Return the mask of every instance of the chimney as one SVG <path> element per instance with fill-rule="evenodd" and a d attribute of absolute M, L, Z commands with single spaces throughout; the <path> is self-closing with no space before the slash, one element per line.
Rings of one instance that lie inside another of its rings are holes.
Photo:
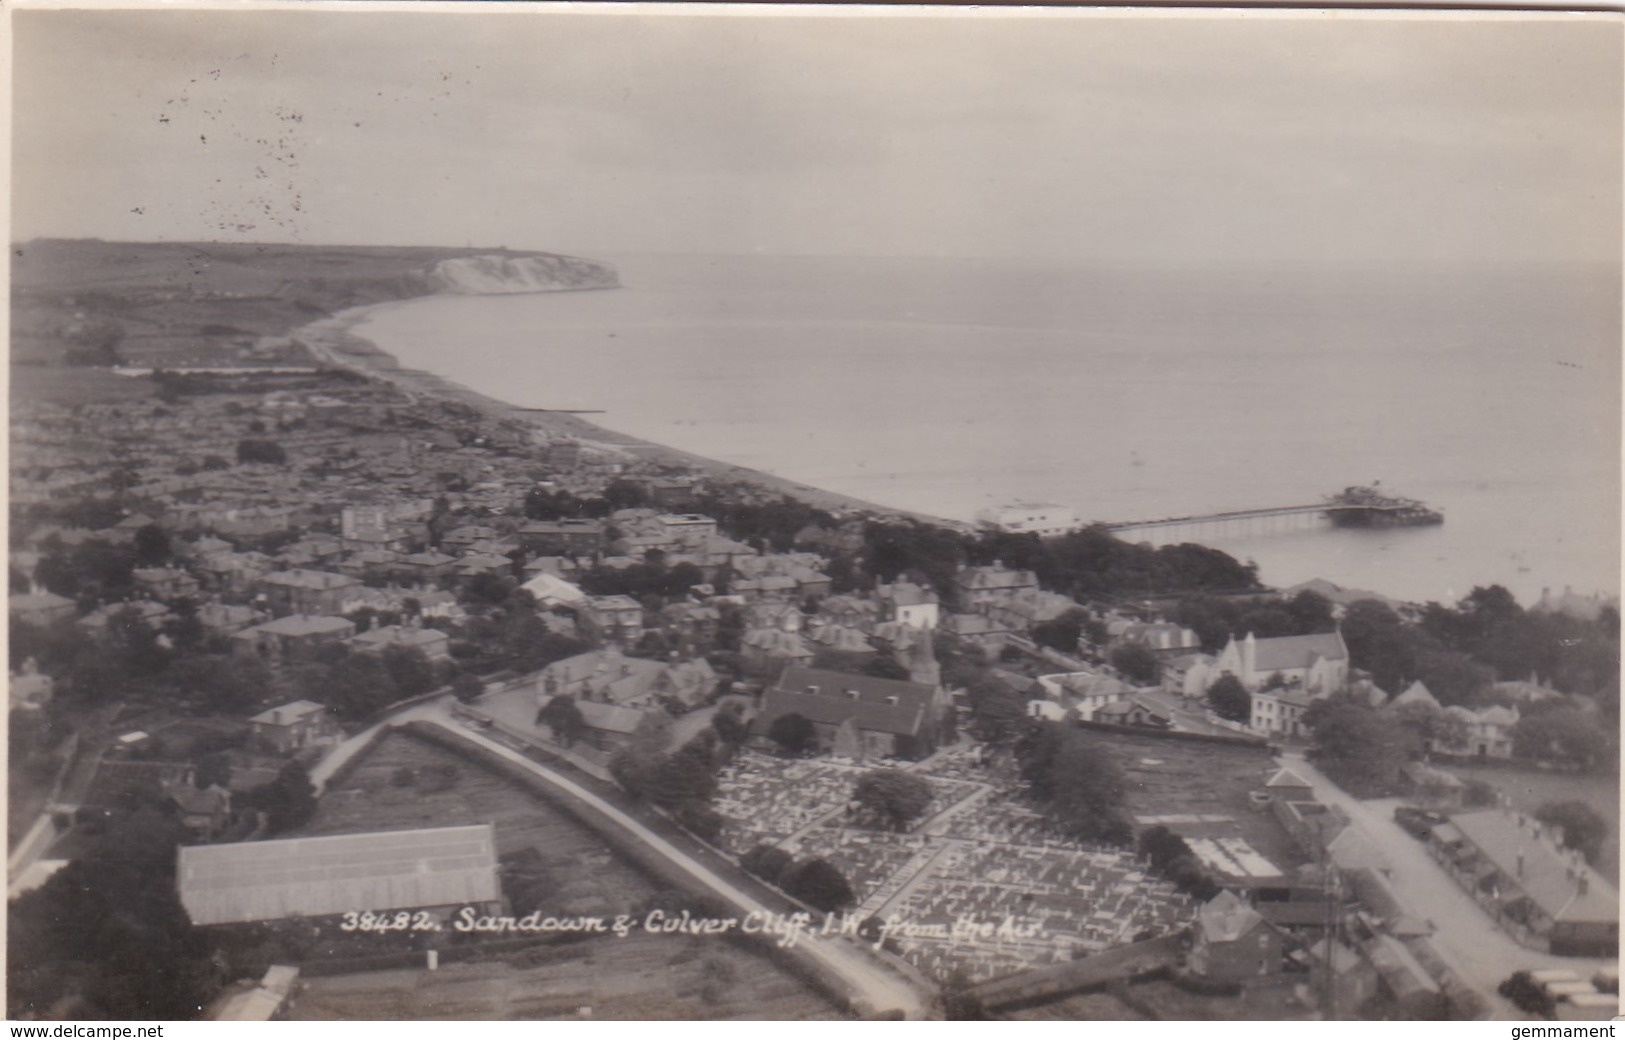
<path fill-rule="evenodd" d="M 1579 872 L 1577 884 L 1577 895 L 1586 895 L 1588 892 L 1588 877 L 1583 870 Z"/>
<path fill-rule="evenodd" d="M 1516 876 L 1520 879 L 1524 878 L 1525 870 L 1525 858 L 1523 850 L 1519 849 L 1516 856 Z"/>

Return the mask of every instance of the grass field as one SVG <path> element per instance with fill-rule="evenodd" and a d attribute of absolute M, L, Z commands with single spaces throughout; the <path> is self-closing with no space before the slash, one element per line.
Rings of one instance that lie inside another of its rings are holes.
<path fill-rule="evenodd" d="M 1305 861 L 1304 855 L 1272 815 L 1251 804 L 1248 796 L 1280 765 L 1262 746 L 1184 740 L 1122 732 L 1082 731 L 1084 737 L 1111 757 L 1121 769 L 1127 782 L 1126 807 L 1131 816 L 1198 815 L 1229 818 L 1228 822 L 1188 823 L 1168 825 L 1185 837 L 1240 837 L 1279 867 L 1287 871 Z"/>

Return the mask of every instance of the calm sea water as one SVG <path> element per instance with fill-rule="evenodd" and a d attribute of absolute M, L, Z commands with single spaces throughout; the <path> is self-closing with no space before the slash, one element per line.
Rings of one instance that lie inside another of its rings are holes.
<path fill-rule="evenodd" d="M 615 291 L 524 296 L 432 298 L 379 311 L 357 330 L 402 360 L 516 405 L 606 410 L 594 419 L 616 430 L 898 507 L 961 519 L 1002 500 L 1039 499 L 1074 505 L 1085 519 L 1114 521 L 1312 502 L 1349 484 L 1373 482 L 1444 510 L 1443 527 L 1381 531 L 1177 532 L 1257 562 L 1266 581 L 1283 586 L 1315 576 L 1408 599 L 1454 601 L 1476 584 L 1501 583 L 1531 604 L 1545 587 L 1618 593 L 1620 560 L 1618 275 L 1584 271 L 1124 271 L 1060 262 L 678 256 L 613 257 L 626 287 Z"/>

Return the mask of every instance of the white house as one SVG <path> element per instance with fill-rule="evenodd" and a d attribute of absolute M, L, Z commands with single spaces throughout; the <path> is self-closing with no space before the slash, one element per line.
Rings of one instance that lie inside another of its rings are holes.
<path fill-rule="evenodd" d="M 1014 502 L 995 507 L 985 508 L 976 514 L 977 522 L 983 526 L 1011 533 L 1034 533 L 1045 537 L 1063 534 L 1079 528 L 1079 518 L 1074 508 L 1054 503 L 1032 502 Z"/>
<path fill-rule="evenodd" d="M 1313 699 L 1303 688 L 1294 687 L 1283 689 L 1260 690 L 1252 693 L 1251 704 L 1250 728 L 1259 734 L 1292 737 L 1303 736 L 1306 732 L 1302 719 Z"/>
<path fill-rule="evenodd" d="M 939 615 L 939 601 L 935 591 L 914 583 L 901 581 L 890 585 L 882 583 L 876 588 L 876 596 L 891 619 L 914 629 L 931 629 L 937 626 Z"/>

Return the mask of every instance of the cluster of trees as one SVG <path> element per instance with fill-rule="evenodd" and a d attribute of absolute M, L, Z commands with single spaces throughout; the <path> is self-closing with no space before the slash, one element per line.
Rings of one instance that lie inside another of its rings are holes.
<path fill-rule="evenodd" d="M 749 872 L 806 904 L 826 913 L 839 911 L 855 904 L 856 897 L 843 873 L 821 856 L 797 861 L 789 852 L 776 846 L 759 843 L 740 858 L 740 865 Z"/>
<path fill-rule="evenodd" d="M 630 795 L 668 810 L 682 824 L 705 841 L 717 842 L 725 822 L 710 804 L 717 791 L 717 770 L 737 753 L 747 733 L 737 702 L 719 706 L 710 725 L 674 751 L 667 751 L 672 739 L 670 718 L 658 713 L 647 713 L 628 743 L 610 756 L 609 769 L 618 784 Z M 554 709 L 552 701 L 541 710 Z M 559 708 L 553 714 L 563 714 L 567 709 Z"/>
<path fill-rule="evenodd" d="M 700 568 L 686 561 L 668 567 L 659 554 L 654 554 L 643 563 L 619 569 L 596 566 L 582 573 L 576 582 L 585 593 L 596 596 L 627 595 L 655 609 L 669 601 L 686 597 L 691 587 L 704 582 L 704 575 Z"/>
<path fill-rule="evenodd" d="M 860 777 L 854 787 L 853 800 L 875 816 L 887 822 L 894 830 L 903 831 L 914 820 L 920 817 L 931 803 L 932 789 L 928 779 L 917 774 L 894 768 L 871 770 Z"/>
<path fill-rule="evenodd" d="M 1132 841 L 1132 830 L 1123 808 L 1127 785 L 1120 770 L 1090 733 L 1060 723 L 1033 722 L 1017 747 L 1017 754 L 1030 796 L 1044 807 L 1054 826 L 1075 839 L 1125 845 Z"/>
<path fill-rule="evenodd" d="M 8 1018 L 103 1019 L 118 1020 L 193 1019 L 218 991 L 223 981 L 210 959 L 211 945 L 201 930 L 193 927 L 175 892 L 175 849 L 185 836 L 174 817 L 151 805 L 110 820 L 99 834 L 88 835 L 89 847 L 40 887 L 11 902 L 7 930 Z"/>
<path fill-rule="evenodd" d="M 591 645 L 577 637 L 554 632 L 538 615 L 534 598 L 527 591 L 510 589 L 499 603 L 463 603 L 470 613 L 452 639 L 450 653 L 466 670 L 483 673 L 507 668 L 523 672 L 536 671 L 552 663 L 587 651 Z"/>
<path fill-rule="evenodd" d="M 718 520 L 720 530 L 727 531 L 730 537 L 753 546 L 775 552 L 787 552 L 795 547 L 797 534 L 809 526 L 829 530 L 838 524 L 831 514 L 787 497 L 765 502 L 744 501 L 738 495 L 725 492 L 705 494 L 697 497 L 695 510 Z"/>
<path fill-rule="evenodd" d="M 1468 655 L 1502 681 L 1524 679 L 1536 673 L 1561 692 L 1595 695 L 1610 691 L 1616 706 L 1619 665 L 1620 618 L 1615 610 L 1605 607 L 1597 619 L 1589 621 L 1561 614 L 1525 610 L 1505 588 L 1494 585 L 1476 588 L 1452 609 L 1431 602 L 1424 610 L 1418 627 L 1445 649 Z"/>
<path fill-rule="evenodd" d="M 1169 620 L 1195 631 L 1204 652 L 1218 654 L 1233 635 L 1239 638 L 1250 632 L 1258 638 L 1270 638 L 1330 632 L 1336 627 L 1332 603 L 1320 594 L 1305 589 L 1289 599 L 1259 602 L 1252 600 L 1240 601 L 1209 595 L 1199 595 L 1182 598 L 1169 613 Z"/>
<path fill-rule="evenodd" d="M 144 700 L 210 712 L 236 712 L 257 705 L 271 691 L 271 674 L 262 661 L 233 656 L 205 637 L 189 604 L 177 604 L 174 619 L 156 630 L 130 608 L 113 612 L 104 631 L 96 637 L 75 625 L 38 626 L 13 620 L 10 627 L 12 667 L 32 657 L 44 672 L 57 678 L 56 697 L 49 710 L 53 718 L 124 700 Z"/>
<path fill-rule="evenodd" d="M 979 537 L 973 562 L 986 563 L 996 559 L 1017 568 L 1032 570 L 1044 588 L 1082 600 L 1208 591 L 1259 589 L 1255 565 L 1241 563 L 1222 551 L 1190 543 L 1157 547 L 1126 542 L 1101 525 L 1095 525 L 1057 537 L 1041 540 L 1034 535 L 984 534 Z"/>
<path fill-rule="evenodd" d="M 1413 680 L 1422 680 L 1443 706 L 1481 704 L 1491 683 L 1540 676 L 1562 692 L 1596 696 L 1610 724 L 1618 718 L 1619 617 L 1607 608 L 1597 620 L 1587 621 L 1562 615 L 1524 610 L 1503 587 L 1476 588 L 1453 608 L 1428 603 L 1418 624 L 1405 623 L 1392 609 L 1377 601 L 1360 601 L 1350 605 L 1341 623 L 1353 667 L 1367 670 L 1377 686 L 1396 692 Z"/>
<path fill-rule="evenodd" d="M 1560 703 L 1538 702 L 1524 707 L 1519 721 L 1513 729 L 1513 754 L 1519 757 L 1540 761 L 1558 762 L 1590 771 L 1617 761 L 1617 723 L 1597 714 Z"/>
<path fill-rule="evenodd" d="M 1564 800 L 1545 803 L 1536 809 L 1534 817 L 1543 823 L 1561 828 L 1563 847 L 1580 851 L 1589 863 L 1595 864 L 1601 856 L 1602 848 L 1610 833 L 1608 821 L 1587 803 L 1579 800 Z"/>
<path fill-rule="evenodd" d="M 522 504 L 523 514 L 528 520 L 553 521 L 564 519 L 601 519 L 620 509 L 647 507 L 649 503 L 647 494 L 641 485 L 624 479 L 609 483 L 600 495 L 582 497 L 566 491 L 556 491 L 539 487 L 528 492 Z"/>
<path fill-rule="evenodd" d="M 1397 781 L 1399 769 L 1421 753 L 1423 737 L 1395 715 L 1378 711 L 1365 702 L 1351 696 L 1335 695 L 1315 700 L 1304 714 L 1304 723 L 1314 736 L 1316 746 L 1308 756 L 1320 770 L 1342 787 L 1358 797 L 1374 797 L 1391 793 Z"/>
<path fill-rule="evenodd" d="M 446 662 L 436 665 L 420 650 L 410 647 L 390 646 L 379 653 L 356 651 L 343 644 L 332 644 L 318 649 L 312 659 L 291 665 L 286 670 L 287 684 L 305 698 L 327 705 L 338 718 L 348 721 L 359 721 L 398 701 L 425 694 L 451 681 L 457 671 L 456 666 Z"/>
<path fill-rule="evenodd" d="M 1138 844 L 1138 853 L 1151 863 L 1152 867 L 1180 889 L 1204 904 L 1219 893 L 1220 887 L 1201 863 L 1184 839 L 1164 826 L 1155 825 L 1142 832 Z"/>
<path fill-rule="evenodd" d="M 263 814 L 270 833 L 281 833 L 302 826 L 314 816 L 317 806 L 317 795 L 305 767 L 294 759 L 284 764 L 272 781 L 249 790 L 240 795 L 237 802 L 238 807 Z M 210 778 L 200 776 L 199 781 Z"/>

